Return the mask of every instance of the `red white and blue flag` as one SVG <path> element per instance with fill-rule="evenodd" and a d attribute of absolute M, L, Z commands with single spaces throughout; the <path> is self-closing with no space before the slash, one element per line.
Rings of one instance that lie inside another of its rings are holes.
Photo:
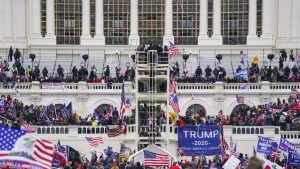
<path fill-rule="evenodd" d="M 125 108 L 130 108 L 131 106 L 131 99 L 126 99 L 125 104 Z"/>
<path fill-rule="evenodd" d="M 173 43 L 169 41 L 170 46 L 169 47 L 169 57 L 172 59 L 181 54 L 181 52 Z"/>
<path fill-rule="evenodd" d="M 102 137 L 86 137 L 86 139 L 89 143 L 91 147 L 97 147 L 101 144 L 104 144 Z"/>
<path fill-rule="evenodd" d="M 124 82 L 123 80 L 122 86 L 121 99 L 120 114 L 120 118 L 123 119 L 124 119 L 125 109 L 125 91 Z"/>
<path fill-rule="evenodd" d="M 176 81 L 174 80 L 173 79 L 169 87 L 169 103 L 172 108 L 173 108 L 174 112 L 179 113 L 180 111 L 178 100 L 176 92 Z"/>
<path fill-rule="evenodd" d="M 170 162 L 170 160 L 167 154 L 160 154 L 144 150 L 143 153 L 144 151 L 144 166 L 169 166 Z"/>
<path fill-rule="evenodd" d="M 42 169 L 51 168 L 54 151 L 54 145 L 49 141 L 38 138 L 33 135 L 25 135 L 26 131 L 22 130 L 13 129 L 5 127 L 0 127 L 0 138 L 2 138 L 0 141 L 0 161 L 1 165 L 4 164 L 11 166 L 12 168 L 16 167 L 15 162 L 18 167 L 22 167 L 26 168 L 26 166 L 35 166 Z M 17 155 L 17 151 L 22 151 L 21 149 L 28 151 L 28 153 Z M 31 146 L 23 146 L 25 145 L 29 145 L 34 144 Z"/>

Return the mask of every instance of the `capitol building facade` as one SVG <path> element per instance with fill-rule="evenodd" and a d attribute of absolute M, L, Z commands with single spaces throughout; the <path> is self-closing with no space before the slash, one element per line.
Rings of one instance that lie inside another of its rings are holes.
<path fill-rule="evenodd" d="M 227 76 L 234 76 L 236 70 L 240 64 L 240 50 L 247 55 L 247 62 L 252 62 L 255 55 L 259 56 L 259 66 L 278 65 L 280 49 L 293 50 L 300 56 L 300 2 L 296 0 L 0 0 L 0 62 L 7 59 L 9 47 L 19 48 L 22 58 L 23 67 L 32 66 L 47 67 L 50 74 L 54 75 L 58 65 L 62 66 L 67 74 L 71 74 L 71 67 L 85 65 L 89 69 L 94 65 L 98 70 L 99 76 L 106 65 L 110 66 L 112 76 L 117 76 L 113 69 L 118 66 L 122 72 L 132 67 L 135 72 L 135 79 L 124 83 L 125 98 L 131 100 L 131 106 L 126 108 L 125 115 L 134 115 L 135 123 L 127 125 L 127 133 L 116 137 L 107 137 L 105 126 L 35 126 L 38 135 L 54 142 L 60 140 L 62 144 L 68 144 L 88 155 L 90 151 L 86 136 L 101 136 L 104 140 L 104 145 L 98 149 L 102 149 L 109 145 L 118 150 L 122 142 L 133 150 L 138 150 L 149 143 L 149 137 L 140 134 L 147 130 L 149 123 L 139 120 L 146 116 L 154 118 L 157 112 L 150 107 L 165 106 L 166 123 L 155 126 L 155 142 L 176 156 L 177 142 L 177 126 L 170 124 L 168 112 L 173 112 L 169 102 L 169 90 L 163 86 L 170 86 L 170 77 L 169 66 L 176 61 L 181 65 L 186 65 L 187 75 L 192 77 L 198 65 L 204 68 L 208 65 L 212 67 L 220 64 L 227 69 Z M 277 98 L 288 99 L 292 88 L 300 89 L 300 83 L 275 83 L 267 81 L 262 81 L 257 83 L 250 83 L 248 90 L 241 90 L 241 84 L 220 82 L 212 83 L 177 83 L 177 92 L 180 114 L 184 116 L 186 112 L 197 112 L 201 109 L 206 115 L 216 116 L 221 109 L 226 117 L 241 105 L 236 102 L 236 95 L 243 95 L 245 99 L 244 105 L 251 107 L 276 102 Z M 104 83 L 88 83 L 84 81 L 76 83 L 64 83 L 62 87 L 56 87 L 52 84 L 46 84 L 36 81 L 17 84 L 20 93 L 19 100 L 28 105 L 63 105 L 72 102 L 74 111 L 82 117 L 86 117 L 96 109 L 102 109 L 108 105 L 119 108 L 121 103 L 122 83 L 114 83 L 109 87 Z M 264 136 L 278 141 L 281 137 L 285 137 L 300 148 L 300 131 L 282 131 L 278 126 L 224 126 L 224 134 L 226 141 L 232 136 L 235 141 L 239 142 L 238 151 L 251 154 L 257 143 L 257 135 Z M 157 53 L 141 52 L 136 50 L 139 45 L 149 46 L 151 44 L 168 45 L 171 41 L 189 58 L 184 60 L 181 55 L 168 62 L 162 62 L 158 59 L 150 62 L 150 56 L 154 55 L 158 57 Z M 4 86 L 1 82 L 0 94 L 16 96 L 14 86 Z M 222 54 L 223 59 L 218 63 L 214 57 L 218 54 Z M 151 105 L 147 112 L 140 107 L 144 104 Z M 29 57 L 30 52 L 37 56 L 33 63 Z M 273 61 L 268 59 L 269 54 L 276 55 Z M 82 59 L 82 55 L 88 55 L 87 62 Z M 288 62 L 284 65 L 294 66 L 294 62 Z M 185 75 L 180 72 L 180 77 Z"/>

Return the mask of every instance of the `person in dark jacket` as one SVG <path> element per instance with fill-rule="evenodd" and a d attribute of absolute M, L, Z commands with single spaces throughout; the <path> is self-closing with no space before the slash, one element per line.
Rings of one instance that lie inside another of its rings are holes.
<path fill-rule="evenodd" d="M 8 57 L 8 61 L 12 62 L 10 61 L 12 61 L 13 51 L 12 47 L 10 47 Z"/>
<path fill-rule="evenodd" d="M 44 67 L 42 71 L 43 77 L 44 78 L 48 77 L 48 71 L 46 67 Z"/>

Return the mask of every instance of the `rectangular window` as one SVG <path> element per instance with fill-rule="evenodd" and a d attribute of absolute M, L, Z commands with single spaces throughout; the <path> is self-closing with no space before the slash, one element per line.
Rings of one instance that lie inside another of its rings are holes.
<path fill-rule="evenodd" d="M 262 0 L 257 0 L 257 33 L 258 37 L 260 37 L 262 33 L 262 7 L 263 3 Z"/>
<path fill-rule="evenodd" d="M 57 44 L 78 45 L 80 44 L 81 29 L 82 15 L 81 4 L 82 0 L 63 0 L 65 1 L 59 0 L 55 0 L 55 32 L 57 40 Z"/>
<path fill-rule="evenodd" d="M 198 41 L 199 27 L 199 23 L 200 7 L 199 0 L 173 0 L 173 29 L 175 41 L 175 44 L 182 45 L 197 45 Z"/>
<path fill-rule="evenodd" d="M 139 22 L 138 23 L 139 29 L 140 43 L 143 44 L 163 44 L 164 28 L 165 5 L 165 1 L 163 0 L 139 0 L 138 5 L 138 18 Z"/>
<path fill-rule="evenodd" d="M 221 31 L 223 38 L 223 44 L 226 45 L 233 45 L 246 44 L 247 42 L 248 26 L 249 4 L 249 0 L 223 0 L 222 3 L 221 19 L 222 31 Z"/>
<path fill-rule="evenodd" d="M 47 32 L 46 33 L 47 29 L 46 31 L 47 22 L 47 18 L 46 15 L 47 17 L 46 11 L 47 7 L 46 4 L 46 0 L 42 0 L 40 1 L 41 3 L 41 34 L 44 38 L 45 36 Z"/>
<path fill-rule="evenodd" d="M 128 43 L 128 39 L 130 31 L 130 0 L 104 0 L 104 33 L 107 45 L 127 45 Z"/>

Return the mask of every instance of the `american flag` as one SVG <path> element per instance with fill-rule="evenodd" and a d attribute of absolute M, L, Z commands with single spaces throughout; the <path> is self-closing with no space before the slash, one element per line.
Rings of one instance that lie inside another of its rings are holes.
<path fill-rule="evenodd" d="M 91 147 L 97 147 L 101 144 L 104 144 L 102 137 L 86 137 L 86 139 L 89 143 Z"/>
<path fill-rule="evenodd" d="M 244 101 L 245 97 L 243 96 L 236 95 L 236 97 L 237 103 L 244 104 Z"/>
<path fill-rule="evenodd" d="M 180 111 L 180 110 L 178 102 L 177 95 L 175 94 L 170 94 L 170 98 L 169 103 L 173 109 L 175 111 L 173 112 L 179 113 Z"/>
<path fill-rule="evenodd" d="M 170 44 L 169 49 L 169 57 L 172 59 L 177 56 L 181 54 L 181 52 L 173 43 L 169 41 Z"/>
<path fill-rule="evenodd" d="M 120 118 L 123 119 L 124 118 L 125 110 L 125 91 L 124 86 L 124 82 L 123 80 L 122 86 L 121 99 L 120 114 Z"/>
<path fill-rule="evenodd" d="M 33 128 L 27 123 L 23 123 L 21 127 L 21 129 L 25 131 L 27 133 L 34 133 L 36 130 Z"/>
<path fill-rule="evenodd" d="M 131 106 L 131 99 L 126 99 L 125 104 L 125 108 L 130 108 Z"/>
<path fill-rule="evenodd" d="M 56 147 L 57 150 L 56 151 L 60 153 L 66 158 L 67 157 L 66 148 L 67 150 L 66 145 L 57 145 L 57 149 Z"/>
<path fill-rule="evenodd" d="M 291 90 L 290 97 L 294 98 L 298 98 L 297 97 L 299 93 L 299 91 L 294 88 L 291 88 Z"/>
<path fill-rule="evenodd" d="M 237 143 L 235 143 L 233 147 L 230 151 L 230 155 L 234 156 L 238 156 L 239 154 L 240 153 L 236 151 L 237 147 Z M 230 144 L 232 144 L 231 142 Z"/>
<path fill-rule="evenodd" d="M 280 159 L 281 157 L 281 151 L 279 150 L 275 150 L 277 151 L 272 151 L 271 157 L 275 159 Z"/>
<path fill-rule="evenodd" d="M 160 154 L 144 150 L 143 153 L 144 151 L 144 166 L 169 166 L 170 161 L 169 158 L 167 154 Z"/>
<path fill-rule="evenodd" d="M 107 133 L 108 137 L 115 137 L 123 133 L 123 125 L 118 125 L 118 127 L 110 129 L 107 127 Z"/>
<path fill-rule="evenodd" d="M 13 88 L 17 97 L 21 96 L 20 95 L 20 93 L 17 87 L 17 82 L 14 86 L 14 88 Z"/>
<path fill-rule="evenodd" d="M 25 144 L 27 143 L 23 140 L 27 140 L 29 138 L 25 138 L 19 139 L 22 137 L 33 137 L 25 135 L 25 131 L 21 130 L 13 129 L 5 127 L 0 127 L 0 138 L 2 138 L 0 141 L 0 157 L 5 160 L 10 161 L 12 157 L 18 160 L 27 165 L 32 164 L 42 166 L 42 168 L 50 168 L 52 164 L 52 160 L 54 152 L 54 145 L 50 142 L 46 140 L 41 139 L 34 137 L 34 144 L 31 151 L 33 153 L 29 154 L 30 158 L 22 157 L 17 155 L 13 156 L 9 153 L 12 151 L 17 151 L 19 150 L 14 150 L 14 148 L 17 142 L 17 144 L 21 144 L 21 143 Z M 19 145 L 17 146 L 21 146 L 23 145 Z"/>

